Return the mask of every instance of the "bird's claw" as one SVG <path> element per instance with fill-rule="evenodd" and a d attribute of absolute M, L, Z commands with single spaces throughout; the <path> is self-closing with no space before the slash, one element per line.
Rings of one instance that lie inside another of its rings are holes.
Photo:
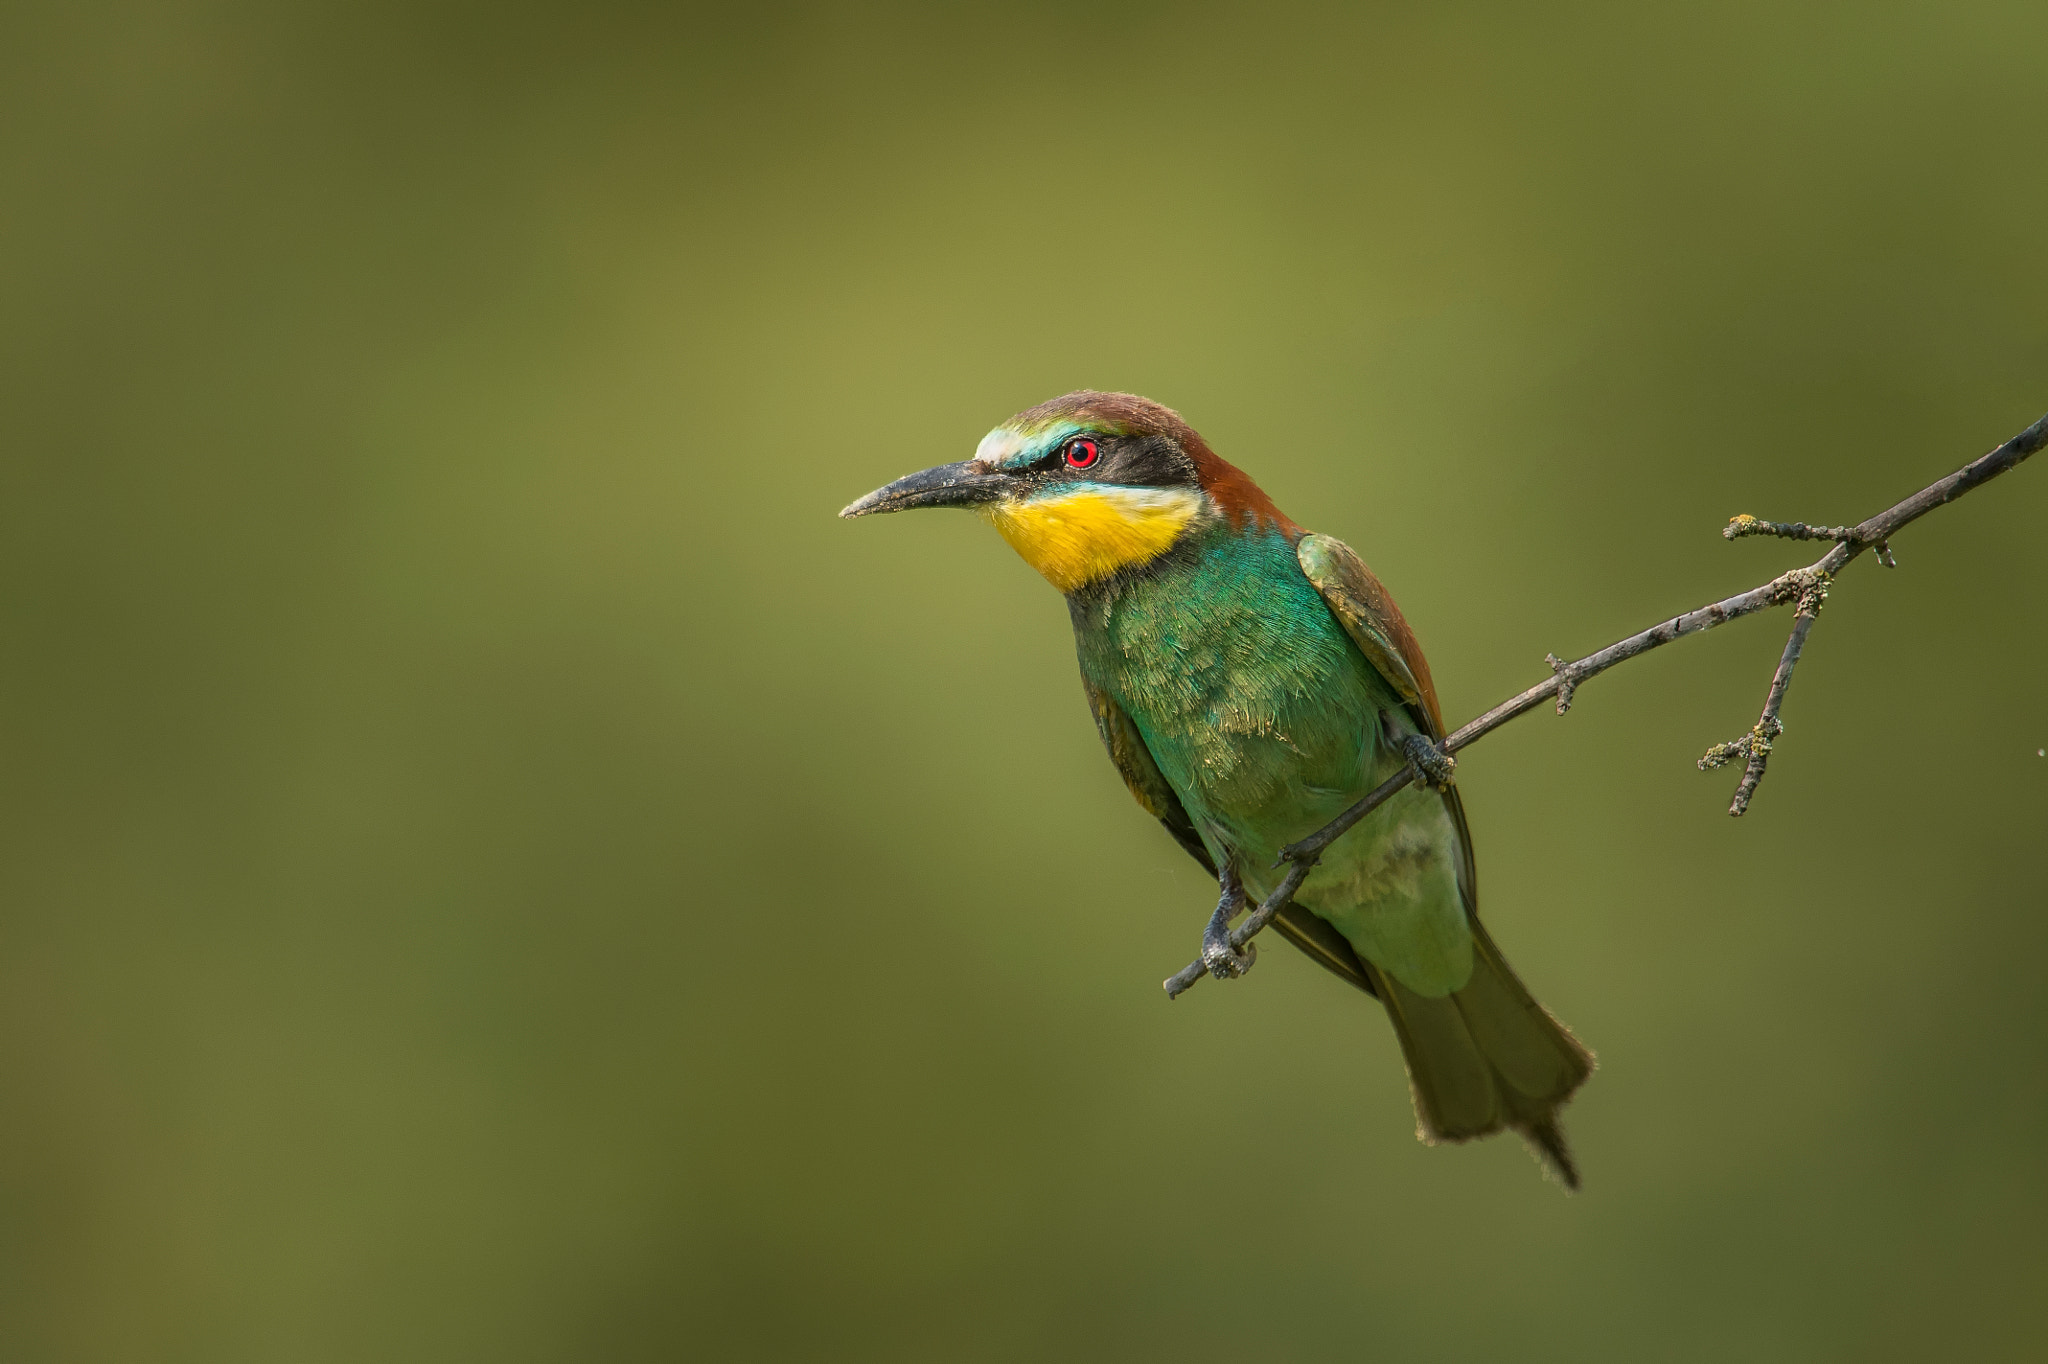
<path fill-rule="evenodd" d="M 1402 739 L 1401 748 L 1426 783 L 1437 790 L 1447 790 L 1451 787 L 1457 761 L 1422 734 L 1409 734 Z"/>
<path fill-rule="evenodd" d="M 1245 943 L 1242 952 L 1232 949 L 1227 932 L 1220 940 L 1205 935 L 1202 950 L 1202 959 L 1211 976 L 1220 980 L 1236 979 L 1247 973 L 1256 961 L 1257 953 L 1256 943 Z"/>

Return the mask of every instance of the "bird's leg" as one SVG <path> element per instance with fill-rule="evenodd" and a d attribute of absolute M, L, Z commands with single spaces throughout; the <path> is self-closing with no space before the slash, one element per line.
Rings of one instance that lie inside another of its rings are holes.
<path fill-rule="evenodd" d="M 1400 738 L 1400 747 L 1428 785 L 1438 790 L 1449 790 L 1457 762 L 1428 738 L 1418 733 L 1412 733 Z"/>
<path fill-rule="evenodd" d="M 1211 975 L 1219 979 L 1232 979 L 1246 974 L 1255 962 L 1258 949 L 1248 942 L 1241 952 L 1232 947 L 1230 939 L 1230 922 L 1245 905 L 1245 895 L 1233 863 L 1226 860 L 1219 873 L 1219 902 L 1204 931 L 1202 946 L 1202 960 Z"/>

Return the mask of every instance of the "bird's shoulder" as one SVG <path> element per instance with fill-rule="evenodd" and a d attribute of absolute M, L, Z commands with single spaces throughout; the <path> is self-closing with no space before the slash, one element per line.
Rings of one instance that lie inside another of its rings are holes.
<path fill-rule="evenodd" d="M 1295 555 L 1301 569 L 1352 642 L 1425 724 L 1434 737 L 1444 733 L 1440 709 L 1430 672 L 1420 644 L 1389 592 L 1351 547 L 1332 536 L 1307 532 L 1295 544 Z"/>

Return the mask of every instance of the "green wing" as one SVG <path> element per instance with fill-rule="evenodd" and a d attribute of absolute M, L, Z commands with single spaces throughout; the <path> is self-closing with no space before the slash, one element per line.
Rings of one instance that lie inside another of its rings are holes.
<path fill-rule="evenodd" d="M 1175 840 L 1213 876 L 1218 871 L 1185 809 L 1156 764 L 1135 724 L 1107 691 L 1084 679 L 1084 684 L 1098 732 L 1113 763 L 1136 801 L 1149 813 L 1158 818 Z"/>
<path fill-rule="evenodd" d="M 1446 733 L 1428 665 L 1415 636 L 1384 586 L 1349 546 L 1333 537 L 1308 533 L 1297 544 L 1297 557 L 1304 572 L 1344 631 L 1370 663 L 1404 700 L 1404 709 L 1416 728 L 1433 740 L 1441 740 Z M 1459 882 L 1468 916 L 1476 921 L 1476 876 L 1469 830 L 1459 794 L 1454 787 L 1441 793 L 1457 830 L 1460 857 Z"/>
<path fill-rule="evenodd" d="M 1400 694 L 1420 729 L 1432 739 L 1440 739 L 1445 732 L 1433 683 L 1419 643 L 1384 587 L 1349 546 L 1332 537 L 1308 533 L 1297 544 L 1296 551 L 1301 568 L 1345 632 L 1384 679 Z"/>
<path fill-rule="evenodd" d="M 1084 679 L 1084 685 L 1098 731 L 1113 763 L 1138 804 L 1160 821 L 1177 842 L 1214 877 L 1217 869 L 1185 808 L 1159 769 L 1135 724 L 1107 691 Z M 1346 939 L 1335 929 L 1300 905 L 1291 902 L 1273 919 L 1274 929 L 1322 966 L 1370 994 L 1378 995 L 1370 973 Z"/>
<path fill-rule="evenodd" d="M 1458 885 L 1475 941 L 1472 980 L 1449 997 L 1425 1000 L 1389 976 L 1381 986 L 1410 1074 L 1420 1127 L 1429 1139 L 1463 1140 L 1508 1126 L 1521 1133 L 1568 1187 L 1577 1187 L 1578 1175 L 1557 1120 L 1557 1111 L 1593 1070 L 1593 1056 L 1528 993 L 1479 922 L 1471 837 L 1456 787 L 1441 792 L 1458 842 Z M 1387 716 L 1396 731 L 1409 724 L 1435 741 L 1445 734 L 1437 699 L 1422 650 L 1390 596 L 1349 547 L 1329 537 L 1308 534 L 1296 545 L 1300 567 L 1363 656 L 1401 698 L 1404 717 Z"/>

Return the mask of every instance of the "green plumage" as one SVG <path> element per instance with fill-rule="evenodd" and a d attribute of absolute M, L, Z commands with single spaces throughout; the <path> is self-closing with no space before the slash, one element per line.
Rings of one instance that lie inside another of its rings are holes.
<path fill-rule="evenodd" d="M 1141 802 L 1210 866 L 1233 862 L 1255 897 L 1268 893 L 1284 873 L 1272 867 L 1280 848 L 1316 830 L 1406 763 L 1393 736 L 1419 732 L 1440 738 L 1371 577 L 1341 543 L 1313 535 L 1295 543 L 1277 527 L 1246 529 L 1220 521 L 1189 535 L 1164 559 L 1069 597 L 1081 668 L 1106 745 Z M 1333 843 L 1294 898 L 1318 923 L 1293 911 L 1281 930 L 1326 966 L 1383 998 L 1402 1044 L 1425 1138 L 1459 1140 L 1512 1126 L 1528 1138 L 1570 1186 L 1578 1181 L 1554 1112 L 1591 1070 L 1591 1058 L 1526 992 L 1479 923 L 1469 838 L 1458 797 L 1415 785 Z"/>
<path fill-rule="evenodd" d="M 1114 699 L 1131 720 L 1214 861 L 1234 860 L 1249 889 L 1263 896 L 1282 876 L 1272 865 L 1281 847 L 1319 828 L 1406 761 L 1382 739 L 1381 714 L 1405 712 L 1405 701 L 1348 639 L 1299 565 L 1294 548 L 1278 530 L 1244 533 L 1218 524 L 1192 536 L 1152 570 L 1070 598 L 1083 676 Z M 1464 985 L 1471 971 L 1471 942 L 1456 881 L 1457 834 L 1442 800 L 1431 791 L 1411 789 L 1333 845 L 1296 898 L 1339 931 L 1358 952 L 1420 994 L 1438 998 Z"/>

